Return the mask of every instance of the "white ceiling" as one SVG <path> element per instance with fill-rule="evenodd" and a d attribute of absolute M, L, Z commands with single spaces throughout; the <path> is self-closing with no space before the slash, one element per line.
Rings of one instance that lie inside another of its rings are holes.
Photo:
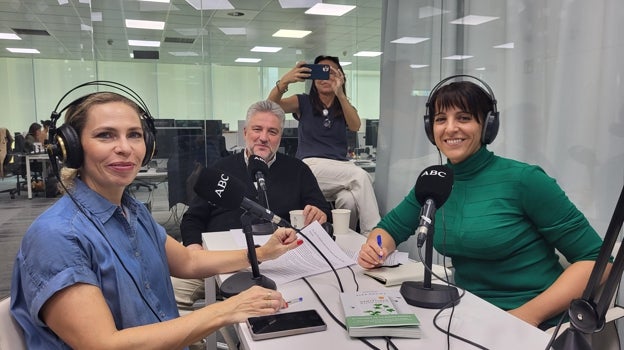
<path fill-rule="evenodd" d="M 254 65 L 274 67 L 292 67 L 297 60 L 311 60 L 318 54 L 338 55 L 342 61 L 352 61 L 359 70 L 379 70 L 380 58 L 353 57 L 354 53 L 360 51 L 381 51 L 382 0 L 325 0 L 325 3 L 356 5 L 355 9 L 341 17 L 309 15 L 305 14 L 306 8 L 282 8 L 278 0 L 230 0 L 235 10 L 196 10 L 184 0 L 172 0 L 167 4 L 144 2 L 133 0 L 91 0 L 91 4 L 84 0 L 67 0 L 67 4 L 59 5 L 59 0 L 0 0 L 0 33 L 15 33 L 16 29 L 45 30 L 49 35 L 18 34 L 23 40 L 0 40 L 0 57 L 13 57 L 80 60 L 131 61 L 130 54 L 135 50 L 152 50 L 160 52 L 158 60 L 139 60 L 144 62 L 234 65 Z M 125 27 L 125 19 L 165 21 L 165 30 L 129 29 Z M 291 39 L 271 37 L 279 29 L 309 30 L 313 33 L 302 39 Z M 128 46 L 128 39 L 161 41 L 160 48 Z M 277 53 L 262 53 L 249 51 L 253 46 L 279 46 L 284 48 Z M 247 35 L 225 35 L 218 27 L 245 27 Z M 17 54 L 6 51 L 8 47 L 39 49 L 40 54 Z M 262 62 L 255 64 L 243 64 L 233 62 L 238 57 L 262 58 Z M 197 52 L 197 57 L 176 57 L 169 52 Z M 92 14 L 101 13 L 101 21 L 92 21 Z M 228 14 L 234 11 L 244 14 L 236 18 Z M 169 42 L 171 38 L 188 42 Z"/>

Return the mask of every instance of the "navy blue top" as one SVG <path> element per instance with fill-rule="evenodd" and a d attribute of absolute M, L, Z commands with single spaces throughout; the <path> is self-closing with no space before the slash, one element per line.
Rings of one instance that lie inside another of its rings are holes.
<path fill-rule="evenodd" d="M 331 127 L 325 127 L 324 124 L 326 117 L 319 113 L 315 114 L 309 94 L 297 94 L 298 99 L 300 115 L 293 114 L 294 118 L 299 121 L 298 128 L 298 146 L 296 157 L 300 159 L 311 157 L 325 158 L 344 161 L 348 160 L 347 155 L 347 138 L 346 134 L 347 128 L 345 116 L 335 117 L 335 108 L 339 108 L 335 102 L 330 109 L 327 117 L 331 122 Z"/>
<path fill-rule="evenodd" d="M 11 312 L 24 331 L 28 349 L 70 349 L 39 318 L 41 309 L 45 302 L 58 291 L 78 283 L 90 284 L 100 288 L 112 314 L 117 330 L 169 320 L 179 316 L 173 292 L 165 249 L 166 233 L 163 227 L 156 223 L 144 205 L 126 193 L 122 197 L 122 205 L 126 210 L 127 220 L 120 208 L 86 186 L 80 179 L 76 179 L 74 188 L 70 190 L 85 213 L 80 210 L 67 194 L 61 198 L 35 220 L 25 234 L 15 262 L 11 284 Z"/>

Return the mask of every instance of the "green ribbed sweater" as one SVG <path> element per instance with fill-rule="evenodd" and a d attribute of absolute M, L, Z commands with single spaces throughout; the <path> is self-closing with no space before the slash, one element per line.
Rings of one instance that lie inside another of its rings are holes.
<path fill-rule="evenodd" d="M 500 157 L 482 147 L 478 152 L 459 164 L 446 164 L 454 170 L 454 185 L 450 197 L 435 214 L 434 246 L 437 251 L 451 257 L 455 272 L 455 283 L 476 295 L 505 310 L 514 309 L 538 295 L 550 286 L 563 270 L 554 251 L 555 247 L 571 262 L 596 259 L 603 241 L 579 210 L 574 206 L 554 180 L 539 167 Z M 414 232 L 419 223 L 420 206 L 412 190 L 403 201 L 382 219 L 378 226 L 389 232 L 398 244 L 408 239 Z"/>

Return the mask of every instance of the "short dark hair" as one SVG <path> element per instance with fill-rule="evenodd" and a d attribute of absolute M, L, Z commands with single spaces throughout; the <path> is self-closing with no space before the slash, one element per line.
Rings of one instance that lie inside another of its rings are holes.
<path fill-rule="evenodd" d="M 313 82 L 311 86 L 309 94 L 313 108 L 316 113 L 320 115 L 322 110 L 324 109 L 324 106 L 320 100 L 317 88 Z M 321 61 L 328 60 L 334 62 L 338 67 L 338 68 L 345 77 L 345 81 L 342 86 L 342 89 L 346 96 L 346 75 L 341 65 L 338 57 L 334 56 L 320 55 L 315 58 L 314 63 L 317 64 Z M 343 116 L 342 108 L 338 99 L 334 99 L 334 105 L 330 106 L 330 108 L 333 108 L 335 117 Z M 333 106 L 336 105 L 336 107 Z"/>
<path fill-rule="evenodd" d="M 36 132 L 41 130 L 42 126 L 38 123 L 35 122 L 30 125 L 28 132 L 28 134 L 33 135 L 35 135 Z"/>
<path fill-rule="evenodd" d="M 454 107 L 458 108 L 477 117 L 477 121 L 481 124 L 488 112 L 493 111 L 493 101 L 490 95 L 481 87 L 473 82 L 465 81 L 460 81 L 451 83 L 442 87 L 435 91 L 431 98 L 429 115 L 434 118 L 436 111 L 438 111 Z"/>

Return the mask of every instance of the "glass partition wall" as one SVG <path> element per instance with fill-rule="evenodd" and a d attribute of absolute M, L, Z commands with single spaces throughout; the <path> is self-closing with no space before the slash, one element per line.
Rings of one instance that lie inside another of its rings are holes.
<path fill-rule="evenodd" d="M 359 51 L 379 51 L 381 27 L 381 3 L 377 1 L 344 1 L 340 4 L 354 7 L 343 16 L 328 16 L 305 14 L 306 10 L 316 2 L 265 0 L 230 1 L 234 9 L 209 10 L 210 1 L 172 0 L 166 3 L 149 1 L 27 1 L 0 4 L 1 33 L 16 34 L 21 40 L 0 40 L 3 47 L 0 55 L 0 104 L 6 107 L 2 125 L 13 131 L 25 131 L 32 122 L 47 119 L 61 96 L 75 85 L 92 80 L 111 80 L 129 86 L 143 98 L 155 117 L 190 120 L 220 119 L 236 132 L 237 120 L 244 119 L 247 106 L 266 97 L 279 78 L 299 61 L 310 61 L 320 54 L 337 55 L 345 64 L 348 94 L 363 118 L 378 119 L 379 107 L 379 56 L 367 57 L 353 56 Z M 128 20 L 163 22 L 164 29 L 129 28 Z M 311 32 L 301 39 L 273 36 L 280 29 L 303 30 Z M 290 94 L 309 90 L 309 82 L 290 85 Z M 84 87 L 67 98 L 66 103 L 96 89 Z M 35 48 L 40 53 L 12 53 L 7 48 Z M 278 52 L 260 52 L 262 47 L 279 48 Z M 160 47 L 137 46 L 136 40 Z M 259 62 L 235 62 L 242 59 L 255 59 Z"/>
<path fill-rule="evenodd" d="M 21 40 L 0 39 L 0 104 L 3 108 L 2 125 L 13 131 L 25 131 L 31 122 L 47 119 L 58 100 L 69 88 L 88 80 L 113 80 L 134 88 L 157 118 L 191 120 L 218 119 L 235 131 L 249 104 L 266 97 L 276 81 L 299 60 L 311 60 L 318 54 L 337 55 L 345 64 L 348 95 L 363 119 L 379 119 L 375 187 L 383 214 L 397 204 L 414 184 L 417 174 L 426 166 L 440 162 L 438 153 L 425 137 L 421 124 L 430 88 L 446 76 L 468 73 L 486 81 L 496 94 L 502 127 L 490 149 L 500 155 L 540 165 L 559 182 L 600 233 L 604 234 L 624 178 L 622 164 L 624 145 L 622 67 L 619 61 L 624 45 L 616 23 L 624 11 L 624 1 L 608 0 L 597 2 L 570 1 L 544 2 L 529 1 L 463 0 L 358 0 L 326 1 L 322 4 L 355 6 L 339 17 L 305 14 L 318 0 L 298 8 L 304 1 L 272 0 L 231 0 L 232 8 L 223 10 L 195 9 L 210 1 L 172 0 L 166 3 L 139 1 L 24 0 L 0 3 L 0 33 L 16 34 Z M 165 22 L 162 30 L 127 28 L 128 19 Z M 301 39 L 274 37 L 280 28 L 311 31 Z M 290 85 L 288 94 L 308 91 L 309 82 Z M 8 48 L 37 48 L 40 54 L 12 53 Z M 130 40 L 153 41 L 161 47 L 140 47 Z M 280 47 L 277 53 L 258 52 L 256 47 Z M 242 57 L 260 59 L 256 63 L 235 62 Z M 382 53 L 373 57 L 359 56 L 371 52 Z M 73 98 L 91 91 L 78 91 Z"/>

